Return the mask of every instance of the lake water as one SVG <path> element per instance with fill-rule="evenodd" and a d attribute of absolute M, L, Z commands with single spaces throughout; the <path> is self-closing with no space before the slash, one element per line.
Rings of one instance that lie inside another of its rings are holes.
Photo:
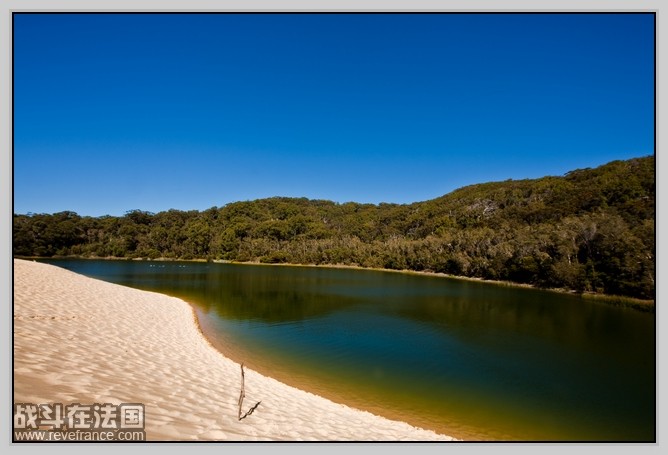
<path fill-rule="evenodd" d="M 460 438 L 482 440 L 654 441 L 655 437 L 655 315 L 572 296 L 543 291 L 437 277 L 364 270 L 180 262 L 51 260 L 45 261 L 88 276 L 141 289 L 161 292 L 187 300 L 195 307 L 203 331 L 213 344 L 227 355 L 264 374 L 343 403 Z"/>

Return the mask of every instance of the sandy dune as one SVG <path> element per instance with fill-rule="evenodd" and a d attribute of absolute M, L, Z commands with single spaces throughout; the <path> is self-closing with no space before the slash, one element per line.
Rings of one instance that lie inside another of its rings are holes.
<path fill-rule="evenodd" d="M 14 259 L 14 401 L 32 403 L 103 403 L 140 402 L 146 405 L 146 430 L 148 440 L 405 440 L 451 440 L 451 438 L 334 403 L 321 397 L 296 389 L 247 369 L 245 409 L 261 400 L 256 412 L 240 422 L 237 418 L 241 368 L 212 347 L 198 330 L 191 307 L 182 300 L 155 293 L 141 291 L 88 278 L 54 266 Z"/>

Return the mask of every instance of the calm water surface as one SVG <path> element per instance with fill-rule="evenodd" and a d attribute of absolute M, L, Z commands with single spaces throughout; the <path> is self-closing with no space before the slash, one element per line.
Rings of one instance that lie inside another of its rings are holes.
<path fill-rule="evenodd" d="M 626 440 L 646 441 L 655 439 L 655 314 L 650 314 L 550 292 L 434 277 L 362 270 L 175 262 L 49 260 L 53 264 L 103 280 L 180 297 L 194 305 L 203 330 L 212 343 L 234 359 L 272 377 L 347 404 L 464 439 L 605 441 Z"/>

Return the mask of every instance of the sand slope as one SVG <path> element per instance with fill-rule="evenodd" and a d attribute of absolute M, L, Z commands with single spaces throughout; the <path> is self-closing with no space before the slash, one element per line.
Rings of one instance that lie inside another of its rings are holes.
<path fill-rule="evenodd" d="M 182 300 L 155 293 L 141 291 L 88 278 L 54 266 L 14 259 L 14 401 L 31 403 L 78 402 L 83 404 L 102 403 L 140 402 L 146 405 L 146 430 L 148 440 L 415 440 L 448 440 L 452 438 L 347 407 L 286 385 L 246 368 L 246 409 L 261 400 L 261 405 L 252 415 L 240 422 L 237 417 L 240 382 L 240 367 L 209 345 L 197 328 L 191 307 Z"/>

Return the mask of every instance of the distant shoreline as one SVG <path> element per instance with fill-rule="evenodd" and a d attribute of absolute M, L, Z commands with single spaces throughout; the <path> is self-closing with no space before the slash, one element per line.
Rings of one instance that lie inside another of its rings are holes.
<path fill-rule="evenodd" d="M 116 261 L 163 262 L 178 262 L 211 263 L 245 265 L 321 268 L 361 270 L 384 272 L 443 278 L 509 287 L 539 290 L 580 297 L 586 300 L 595 301 L 621 307 L 629 308 L 645 312 L 655 313 L 655 300 L 645 300 L 632 297 L 612 295 L 589 292 L 579 293 L 575 291 L 561 288 L 543 288 L 529 284 L 498 280 L 489 280 L 481 278 L 452 275 L 440 272 L 376 268 L 342 264 L 304 264 L 282 263 L 268 263 L 257 261 L 234 261 L 218 259 L 204 259 L 198 258 L 192 259 L 160 258 L 130 258 L 109 256 L 105 257 L 95 257 L 72 255 L 68 256 L 54 256 L 50 257 L 34 256 L 14 256 L 15 259 L 42 260 L 55 259 L 105 260 Z"/>

